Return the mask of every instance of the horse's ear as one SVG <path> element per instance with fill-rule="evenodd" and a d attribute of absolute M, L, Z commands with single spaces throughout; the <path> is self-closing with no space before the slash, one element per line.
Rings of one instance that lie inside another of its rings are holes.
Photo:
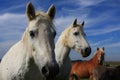
<path fill-rule="evenodd" d="M 98 46 L 97 48 L 97 52 L 99 50 Z"/>
<path fill-rule="evenodd" d="M 33 20 L 35 17 L 35 11 L 34 7 L 30 1 L 27 5 L 26 9 L 26 13 L 28 18 L 28 20 Z"/>
<path fill-rule="evenodd" d="M 52 4 L 48 10 L 47 13 L 50 17 L 52 19 L 55 17 L 56 9 L 54 5 Z"/>
<path fill-rule="evenodd" d="M 84 25 L 84 20 L 80 25 L 83 27 Z"/>
<path fill-rule="evenodd" d="M 73 25 L 74 28 L 77 24 L 77 19 L 75 19 L 72 25 Z"/>

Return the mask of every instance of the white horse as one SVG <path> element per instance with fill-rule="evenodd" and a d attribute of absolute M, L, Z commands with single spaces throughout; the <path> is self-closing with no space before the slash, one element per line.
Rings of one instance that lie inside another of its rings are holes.
<path fill-rule="evenodd" d="M 55 54 L 54 50 L 55 46 L 54 42 L 55 34 L 56 32 L 54 28 L 53 21 L 55 15 L 55 11 L 56 11 L 54 6 L 53 5 L 49 8 L 47 12 L 35 12 L 34 5 L 33 7 L 32 3 L 28 3 L 26 10 L 26 12 L 28 19 L 28 26 L 25 31 L 21 40 L 13 46 L 10 49 L 5 55 L 2 60 L 0 66 L 0 80 L 47 80 L 52 78 L 53 79 L 56 74 L 57 74 L 59 70 L 59 66 L 58 66 L 56 61 L 55 58 Z"/>
<path fill-rule="evenodd" d="M 59 71 L 60 71 L 58 75 L 56 76 L 56 80 L 69 80 L 69 75 L 71 68 L 71 62 L 69 56 L 69 55 L 71 48 L 78 52 L 79 53 L 81 53 L 83 57 L 85 57 L 89 56 L 90 52 L 91 54 L 91 49 L 88 43 L 85 38 L 85 34 L 83 30 L 84 22 L 81 24 L 77 24 L 77 20 L 76 18 L 72 25 L 71 24 L 68 28 L 63 31 L 58 40 L 55 46 L 55 53 L 57 62 L 59 65 L 59 69 L 60 67 Z"/>

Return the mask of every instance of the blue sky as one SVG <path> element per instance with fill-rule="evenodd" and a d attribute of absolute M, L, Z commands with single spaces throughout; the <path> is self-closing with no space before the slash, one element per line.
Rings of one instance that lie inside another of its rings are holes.
<path fill-rule="evenodd" d="M 55 20 L 54 20 L 57 32 L 56 41 L 62 31 L 73 22 L 74 19 L 77 18 L 79 23 L 83 21 L 85 21 L 85 25 L 84 29 L 86 34 L 86 37 L 91 46 L 92 50 L 92 51 L 91 55 L 87 58 L 82 58 L 81 55 L 73 51 L 72 51 L 70 55 L 71 59 L 86 59 L 86 60 L 91 58 L 96 50 L 97 47 L 105 47 L 105 51 L 106 55 L 105 56 L 106 60 L 113 61 L 120 61 L 120 4 L 120 0 L 0 0 L 0 58 L 2 58 L 8 49 L 14 44 L 21 39 L 23 33 L 27 26 L 27 18 L 25 13 L 26 7 L 27 2 L 31 1 L 37 10 L 47 11 L 47 10 L 51 4 L 54 4 L 56 8 L 56 15 Z"/>

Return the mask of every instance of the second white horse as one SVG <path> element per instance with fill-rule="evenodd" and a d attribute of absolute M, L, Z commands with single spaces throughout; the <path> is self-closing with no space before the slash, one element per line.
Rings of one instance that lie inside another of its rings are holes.
<path fill-rule="evenodd" d="M 58 40 L 55 47 L 55 53 L 57 62 L 59 65 L 60 70 L 58 71 L 60 71 L 56 78 L 56 80 L 69 80 L 69 75 L 71 68 L 71 62 L 69 56 L 70 50 L 73 49 L 79 53 L 81 53 L 83 57 L 85 57 L 89 56 L 90 52 L 91 54 L 91 49 L 88 43 L 85 38 L 85 34 L 83 30 L 84 22 L 80 24 L 77 24 L 77 19 L 75 19 L 73 23 L 68 28 L 63 31 Z"/>

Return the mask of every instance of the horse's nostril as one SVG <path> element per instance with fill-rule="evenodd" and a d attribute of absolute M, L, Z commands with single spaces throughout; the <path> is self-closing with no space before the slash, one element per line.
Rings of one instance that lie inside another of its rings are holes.
<path fill-rule="evenodd" d="M 92 53 L 91 52 L 91 48 L 89 47 L 85 49 L 85 52 L 88 54 Z"/>
<path fill-rule="evenodd" d="M 47 66 L 44 66 L 42 69 L 42 73 L 44 76 L 48 76 L 49 74 L 49 70 Z"/>
<path fill-rule="evenodd" d="M 59 68 L 58 64 L 56 64 L 52 65 L 44 66 L 42 69 L 42 73 L 46 78 L 50 79 L 55 77 L 59 72 Z"/>
<path fill-rule="evenodd" d="M 90 47 L 86 47 L 88 48 L 82 49 L 81 53 L 82 51 L 82 56 L 84 57 L 88 57 L 89 56 L 91 52 L 91 48 Z"/>

